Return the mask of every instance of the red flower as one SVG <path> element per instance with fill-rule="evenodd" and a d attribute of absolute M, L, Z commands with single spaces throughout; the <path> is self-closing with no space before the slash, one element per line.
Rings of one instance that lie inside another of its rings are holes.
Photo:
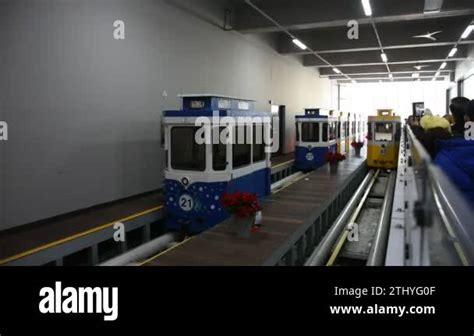
<path fill-rule="evenodd" d="M 261 211 L 261 207 L 256 193 L 248 193 L 236 192 L 234 193 L 227 193 L 223 195 L 222 200 L 223 205 L 227 210 L 230 213 L 242 218 L 247 217 L 254 216 L 257 212 Z"/>
<path fill-rule="evenodd" d="M 336 152 L 327 152 L 325 157 L 326 161 L 331 163 L 338 162 L 346 160 L 346 156 Z"/>
<path fill-rule="evenodd" d="M 351 143 L 351 146 L 356 149 L 359 149 L 363 147 L 364 146 L 364 142 L 357 142 L 355 141 Z"/>

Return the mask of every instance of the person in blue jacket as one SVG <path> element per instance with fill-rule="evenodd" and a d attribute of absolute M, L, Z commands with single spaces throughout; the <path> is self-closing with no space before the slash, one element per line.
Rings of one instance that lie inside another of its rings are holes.
<path fill-rule="evenodd" d="M 468 201 L 474 208 L 474 140 L 469 140 L 464 137 L 458 136 L 448 140 L 438 141 L 438 147 L 439 151 L 435 159 L 435 162 L 453 182 L 465 196 Z M 474 101 L 471 101 L 467 115 L 470 118 L 474 118 Z"/>

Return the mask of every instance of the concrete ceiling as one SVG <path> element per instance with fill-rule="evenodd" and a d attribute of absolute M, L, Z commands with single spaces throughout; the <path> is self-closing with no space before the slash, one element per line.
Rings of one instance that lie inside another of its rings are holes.
<path fill-rule="evenodd" d="M 448 63 L 441 73 L 440 80 L 452 80 L 456 62 L 467 58 L 469 45 L 474 44 L 474 31 L 468 39 L 459 40 L 466 27 L 474 20 L 474 0 L 371 0 L 372 17 L 365 16 L 361 0 L 250 0 L 261 12 L 242 0 L 235 0 L 234 28 L 244 34 L 278 34 L 277 51 L 284 55 L 297 55 L 302 58 L 304 66 L 318 68 L 321 76 L 327 76 L 342 83 L 352 80 L 377 82 L 392 73 L 394 81 L 410 80 L 412 73 L 418 71 L 415 66 L 421 65 L 420 80 L 431 80 L 444 61 Z M 349 39 L 347 36 L 349 20 L 356 20 L 359 24 L 359 39 Z M 305 52 L 293 44 L 289 34 L 293 35 L 309 47 Z M 438 31 L 442 32 L 434 36 L 436 40 L 412 37 Z M 458 51 L 454 57 L 448 58 L 449 51 L 458 44 Z M 381 46 L 388 57 L 388 64 L 384 63 L 381 58 Z M 332 70 L 333 66 L 341 70 L 343 75 L 337 76 Z M 431 9 L 436 12 L 427 12 Z"/>

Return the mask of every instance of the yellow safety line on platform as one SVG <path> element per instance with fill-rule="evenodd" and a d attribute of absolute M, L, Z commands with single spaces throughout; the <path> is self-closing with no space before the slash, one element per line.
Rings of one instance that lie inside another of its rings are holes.
<path fill-rule="evenodd" d="M 311 175 L 314 172 L 310 172 L 292 181 L 283 187 L 271 193 L 273 194 L 273 195 L 278 193 L 286 189 L 297 182 Z"/>
<path fill-rule="evenodd" d="M 138 267 L 143 266 L 152 261 L 166 254 L 176 248 L 188 242 L 194 238 L 192 237 L 190 237 L 168 249 L 142 262 L 137 265 Z"/>
<path fill-rule="evenodd" d="M 115 221 L 80 233 L 46 244 L 18 254 L 7 258 L 0 261 L 0 265 L 5 264 L 10 262 L 42 251 L 65 243 L 88 235 L 105 229 L 110 227 L 120 222 L 123 223 L 159 210 L 163 208 L 163 206 L 159 206 L 130 216 Z"/>
<path fill-rule="evenodd" d="M 289 161 L 279 164 L 275 166 L 273 166 L 271 167 L 272 171 L 273 169 L 277 169 L 282 166 L 289 164 L 290 162 L 294 162 L 294 160 L 289 160 Z"/>

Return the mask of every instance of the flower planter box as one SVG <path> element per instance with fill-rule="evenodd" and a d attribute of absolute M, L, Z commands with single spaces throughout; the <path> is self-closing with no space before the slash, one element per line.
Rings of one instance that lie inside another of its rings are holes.
<path fill-rule="evenodd" d="M 251 236 L 253 227 L 256 221 L 256 216 L 262 209 L 256 193 L 248 193 L 236 192 L 234 193 L 226 193 L 223 197 L 223 205 L 232 216 L 231 223 L 234 229 L 235 235 L 241 238 L 248 238 Z"/>
<path fill-rule="evenodd" d="M 340 162 L 331 162 L 329 166 L 330 166 L 330 172 L 332 175 L 336 175 L 338 171 L 339 163 Z"/>
<path fill-rule="evenodd" d="M 233 225 L 235 231 L 234 232 L 237 237 L 242 238 L 250 238 L 250 237 L 252 233 L 252 228 L 255 222 L 255 216 L 245 217 L 238 217 L 234 216 L 233 218 L 232 216 L 232 227 Z"/>

